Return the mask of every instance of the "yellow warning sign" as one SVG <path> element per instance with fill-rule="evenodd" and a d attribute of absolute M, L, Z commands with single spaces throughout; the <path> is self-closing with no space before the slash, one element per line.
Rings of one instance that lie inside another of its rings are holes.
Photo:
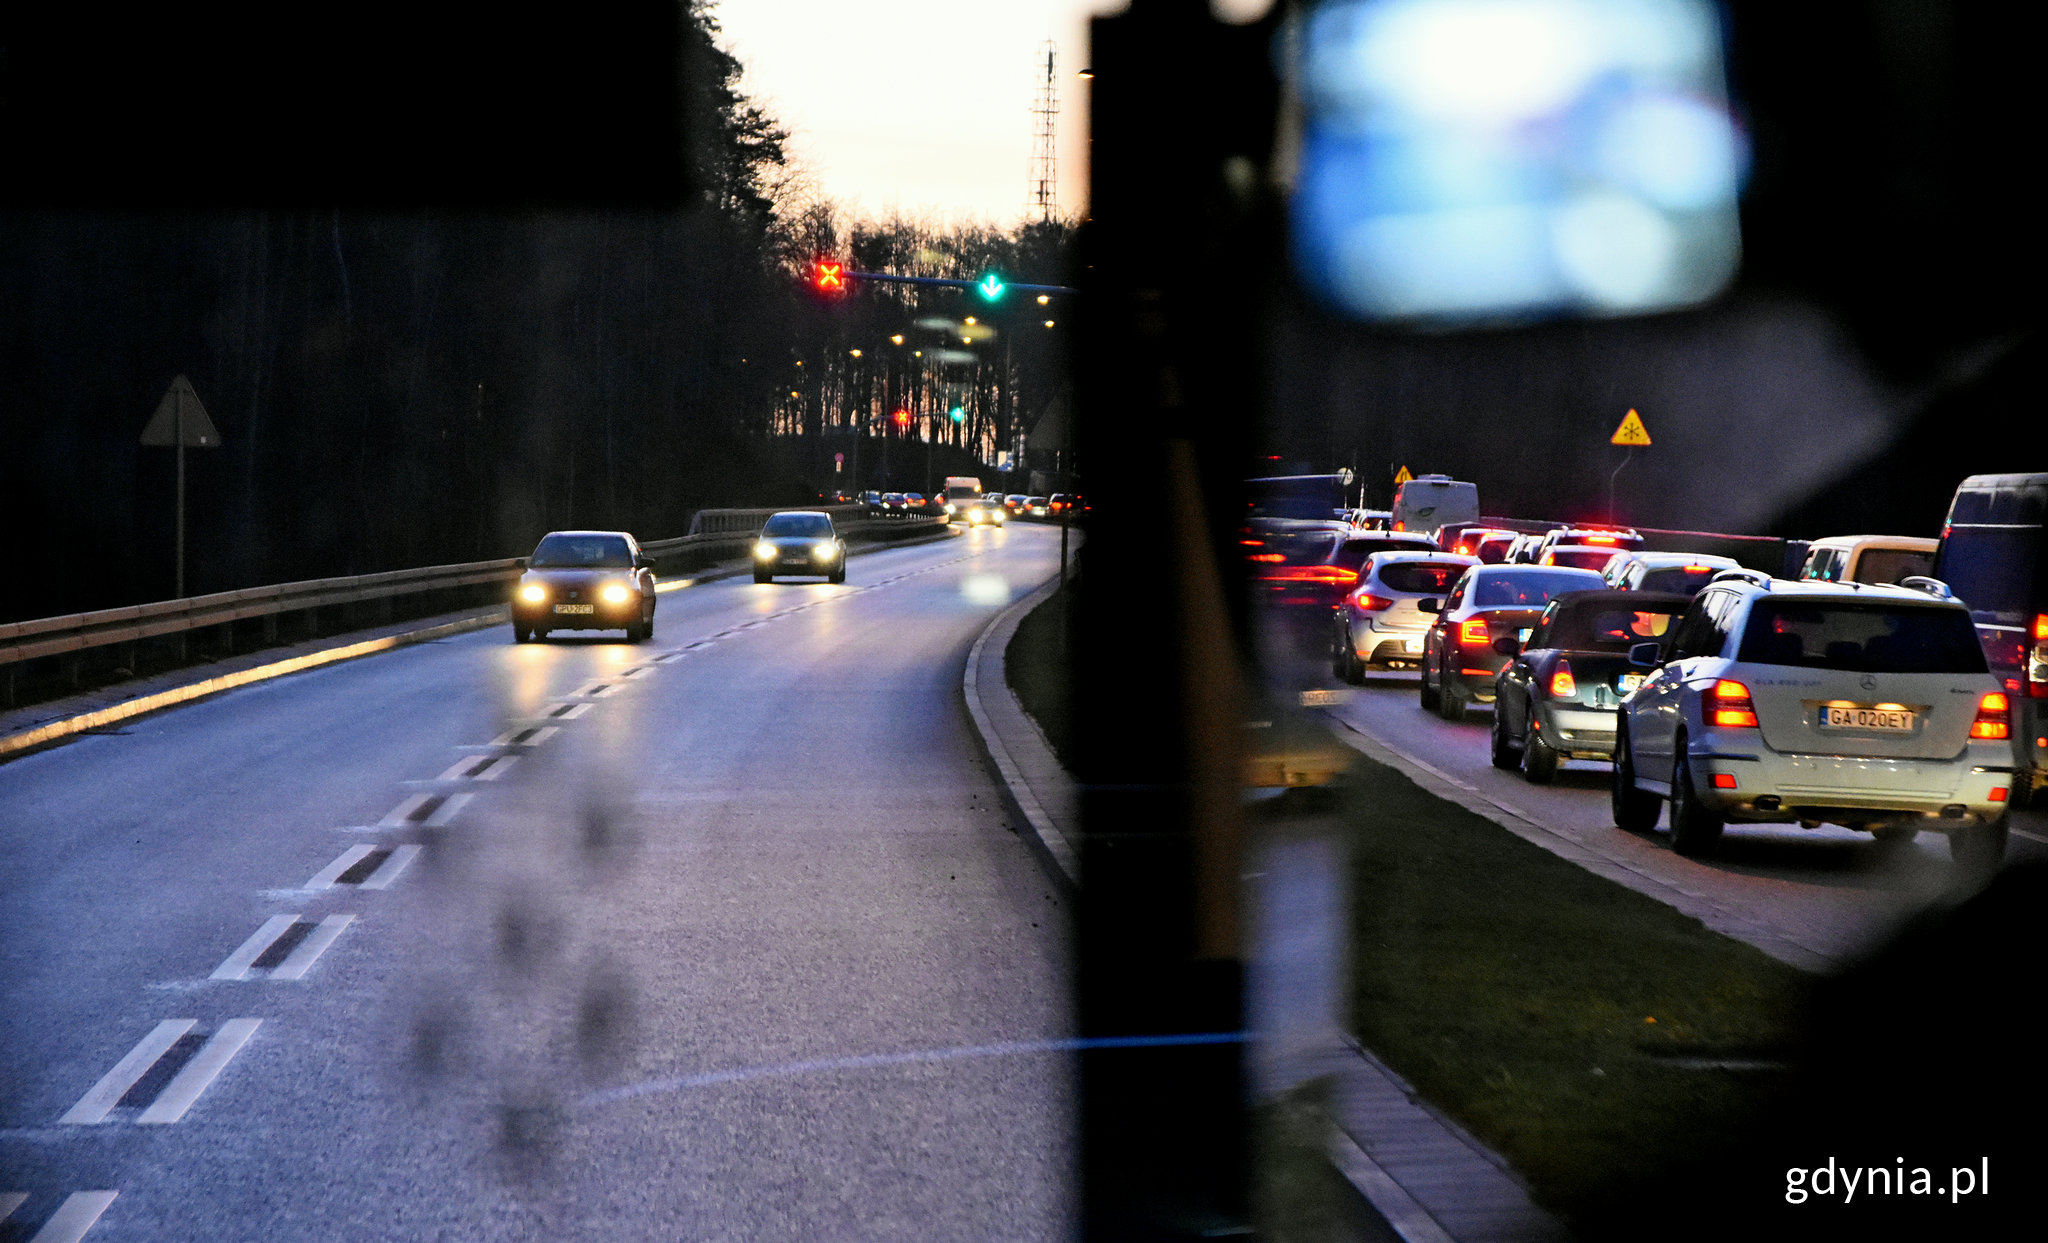
<path fill-rule="evenodd" d="M 1393 481 L 1396 486 L 1401 485 L 1413 480 L 1414 476 L 1404 464 L 1396 474 Z"/>
<path fill-rule="evenodd" d="M 1653 443 L 1637 411 L 1631 408 L 1626 415 L 1612 436 L 1610 442 L 1616 445 L 1636 447 L 1648 447 Z"/>

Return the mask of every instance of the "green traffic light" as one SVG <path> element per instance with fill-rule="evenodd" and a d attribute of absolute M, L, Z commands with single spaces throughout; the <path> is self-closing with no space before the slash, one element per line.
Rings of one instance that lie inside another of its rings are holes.
<path fill-rule="evenodd" d="M 965 417 L 965 413 L 964 408 L 957 406 L 950 411 L 950 417 L 953 422 L 957 423 L 964 423 Z"/>
<path fill-rule="evenodd" d="M 1004 283 L 996 273 L 987 273 L 976 286 L 984 299 L 991 301 L 998 300 L 1004 292 L 1005 288 Z"/>

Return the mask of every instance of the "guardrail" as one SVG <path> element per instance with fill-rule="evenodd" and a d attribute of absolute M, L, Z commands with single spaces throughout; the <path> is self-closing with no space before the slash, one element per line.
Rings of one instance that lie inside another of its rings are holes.
<path fill-rule="evenodd" d="M 290 583 L 0 625 L 0 667 L 7 669 L 0 700 L 13 701 L 15 667 L 39 658 L 72 655 L 91 649 L 173 635 L 260 618 L 265 620 L 264 642 L 274 642 L 276 621 L 281 615 L 395 600 L 405 596 L 513 583 L 521 571 L 522 558 L 503 559 Z M 750 540 L 774 509 L 699 510 L 693 517 L 688 535 L 644 542 L 642 548 L 657 560 Z M 936 517 L 870 518 L 864 505 L 825 506 L 842 536 L 855 539 L 884 530 L 899 532 L 940 525 Z"/>

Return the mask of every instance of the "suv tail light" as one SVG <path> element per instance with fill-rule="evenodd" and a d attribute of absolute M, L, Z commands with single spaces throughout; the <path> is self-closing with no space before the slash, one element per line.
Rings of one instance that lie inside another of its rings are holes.
<path fill-rule="evenodd" d="M 2027 693 L 2030 698 L 2048 699 L 2048 614 L 2037 614 L 2033 620 L 2031 631 L 2033 643 L 2026 665 Z"/>
<path fill-rule="evenodd" d="M 1352 597 L 1354 605 L 1362 611 L 1371 612 L 1383 611 L 1391 607 L 1393 601 L 1389 598 L 1380 597 L 1361 591 Z"/>
<path fill-rule="evenodd" d="M 1474 618 L 1461 623 L 1459 639 L 1463 644 L 1485 645 L 1490 642 L 1487 621 L 1483 618 Z"/>
<path fill-rule="evenodd" d="M 2010 709 L 2008 697 L 2003 692 L 1987 692 L 1982 696 L 1976 717 L 1970 729 L 1970 738 L 1977 739 L 2004 740 L 2010 737 Z"/>
<path fill-rule="evenodd" d="M 1708 720 L 1711 725 L 1724 727 L 1758 727 L 1758 721 L 1749 688 L 1740 682 L 1722 679 L 1716 681 L 1709 691 Z"/>
<path fill-rule="evenodd" d="M 1568 699 L 1576 697 L 1576 684 L 1568 661 L 1560 660 L 1555 669 L 1549 683 L 1549 695 L 1555 699 Z"/>

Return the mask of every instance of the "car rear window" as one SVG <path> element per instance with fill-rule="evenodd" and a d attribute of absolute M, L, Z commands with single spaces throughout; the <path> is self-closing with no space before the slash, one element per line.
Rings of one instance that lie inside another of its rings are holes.
<path fill-rule="evenodd" d="M 1644 571 L 1638 590 L 1695 593 L 1709 582 L 1719 567 L 1703 566 L 1678 566 Z"/>
<path fill-rule="evenodd" d="M 1439 595 L 1448 590 L 1468 567 L 1462 563 L 1441 563 L 1414 561 L 1397 561 L 1377 567 L 1378 581 L 1390 590 Z"/>
<path fill-rule="evenodd" d="M 832 526 L 828 516 L 820 514 L 778 514 L 770 517 L 763 526 L 762 535 L 766 537 L 817 538 L 831 537 Z"/>
<path fill-rule="evenodd" d="M 1597 577 L 1581 571 L 1551 572 L 1532 572 L 1500 573 L 1481 576 L 1475 585 L 1473 603 L 1475 607 L 1542 607 L 1554 596 L 1569 591 L 1597 588 L 1601 585 Z"/>
<path fill-rule="evenodd" d="M 1985 673 L 1988 668 L 1967 612 L 1955 608 L 1763 601 L 1753 607 L 1734 659 L 1745 662 L 1878 673 Z"/>
<path fill-rule="evenodd" d="M 1334 557 L 1336 561 L 1353 565 L 1362 563 L 1365 558 L 1377 552 L 1390 551 L 1437 551 L 1435 542 L 1422 538 L 1405 539 L 1376 536 L 1374 537 L 1345 539 Z"/>
<path fill-rule="evenodd" d="M 1625 651 L 1636 643 L 1661 641 L 1685 606 L 1674 604 L 1659 608 L 1618 608 L 1611 604 L 1580 604 L 1563 607 L 1550 617 L 1543 632 L 1533 638 L 1530 645 L 1578 651 Z"/>
<path fill-rule="evenodd" d="M 528 563 L 533 568 L 578 568 L 623 569 L 632 567 L 632 554 L 626 539 L 614 536 L 570 536 L 557 534 L 544 537 Z"/>
<path fill-rule="evenodd" d="M 1935 556 L 1931 551 L 1869 548 L 1864 550 L 1859 558 L 1855 571 L 1856 581 L 1875 584 L 1895 584 L 1907 576 L 1930 574 Z"/>
<path fill-rule="evenodd" d="M 1610 548 L 1573 547 L 1554 548 L 1546 555 L 1550 564 L 1597 570 L 1601 570 L 1617 555 L 1618 550 Z"/>

